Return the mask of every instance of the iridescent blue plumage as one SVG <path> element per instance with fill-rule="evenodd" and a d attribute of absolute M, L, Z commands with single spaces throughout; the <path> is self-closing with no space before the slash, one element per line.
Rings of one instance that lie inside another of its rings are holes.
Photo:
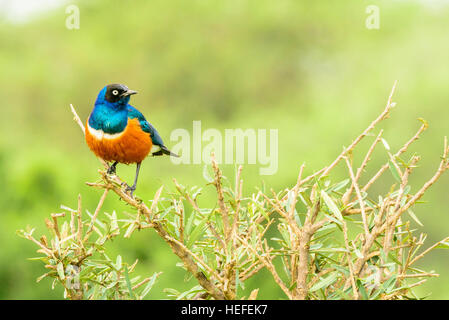
<path fill-rule="evenodd" d="M 89 125 L 96 130 L 101 130 L 106 133 L 113 134 L 123 132 L 126 128 L 128 119 L 132 119 L 137 118 L 143 131 L 149 133 L 154 145 L 161 147 L 162 149 L 166 149 L 164 145 L 163 141 L 158 132 L 150 122 L 148 122 L 141 112 L 134 107 L 128 104 L 131 96 L 127 96 L 115 102 L 111 102 L 106 99 L 106 95 L 107 87 L 105 87 L 98 94 L 94 109 L 89 119 Z"/>
<path fill-rule="evenodd" d="M 94 108 L 89 118 L 89 126 L 97 130 L 101 130 L 106 133 L 113 134 L 122 132 L 126 128 L 128 116 L 128 112 L 126 106 L 130 98 L 129 96 L 125 99 L 114 102 L 108 102 L 105 97 L 107 86 L 100 91 L 97 97 Z"/>

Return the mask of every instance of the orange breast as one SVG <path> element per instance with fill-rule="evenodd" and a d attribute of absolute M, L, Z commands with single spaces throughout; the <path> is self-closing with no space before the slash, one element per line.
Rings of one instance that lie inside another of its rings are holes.
<path fill-rule="evenodd" d="M 88 125 L 88 121 L 86 122 L 85 135 L 86 142 L 91 150 L 99 157 L 106 161 L 116 161 L 127 164 L 132 163 L 138 163 L 145 159 L 152 147 L 152 141 L 150 135 L 141 129 L 139 121 L 136 119 L 128 119 L 128 123 L 124 132 L 119 135 L 114 135 L 112 138 L 107 135 L 100 136 L 91 132 Z"/>

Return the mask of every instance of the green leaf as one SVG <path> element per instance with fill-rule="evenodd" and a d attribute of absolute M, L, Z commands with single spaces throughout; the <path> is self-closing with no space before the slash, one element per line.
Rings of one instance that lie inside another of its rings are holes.
<path fill-rule="evenodd" d="M 309 206 L 311 203 L 310 199 L 307 196 L 305 199 L 302 193 L 300 193 L 299 192 L 298 197 L 305 206 Z"/>
<path fill-rule="evenodd" d="M 192 295 L 200 292 L 205 292 L 205 291 L 202 287 L 198 285 L 189 290 L 182 293 L 177 297 L 177 300 L 181 300 L 185 298 L 187 299 L 185 300 L 192 299 L 187 296 Z"/>
<path fill-rule="evenodd" d="M 105 224 L 103 223 L 98 219 L 96 219 L 94 223 L 95 226 L 95 224 L 97 225 L 103 229 L 104 230 L 106 230 L 107 229 Z M 86 211 L 87 213 L 92 220 L 93 218 L 93 214 L 91 214 L 87 209 Z M 98 230 L 97 233 L 99 232 Z"/>
<path fill-rule="evenodd" d="M 289 212 L 293 201 L 294 201 L 293 197 L 294 193 L 291 189 L 288 193 L 288 197 L 287 201 L 285 205 L 285 209 L 288 213 Z M 301 227 L 302 225 L 297 212 L 296 207 L 294 209 L 294 218 L 297 224 Z"/>
<path fill-rule="evenodd" d="M 383 291 L 382 289 L 380 289 L 376 290 L 373 294 L 372 293 L 371 300 L 375 300 Z"/>
<path fill-rule="evenodd" d="M 347 249 L 343 248 L 320 248 L 318 249 L 313 249 L 315 250 L 310 249 L 310 252 L 320 252 L 324 253 L 325 252 L 348 252 Z"/>
<path fill-rule="evenodd" d="M 149 293 L 155 282 L 158 276 L 158 273 L 154 273 L 153 275 L 143 290 L 141 294 L 142 299 L 143 298 Z"/>
<path fill-rule="evenodd" d="M 64 267 L 62 262 L 59 262 L 57 265 L 57 269 L 58 275 L 61 280 L 64 280 L 65 278 Z"/>
<path fill-rule="evenodd" d="M 207 219 L 207 217 L 206 217 L 201 220 L 201 221 L 193 230 L 189 236 L 188 242 L 187 243 L 187 247 L 191 247 L 195 242 L 204 232 L 205 226 Z"/>
<path fill-rule="evenodd" d="M 239 276 L 239 271 L 240 270 L 236 269 L 235 281 L 236 285 L 236 294 L 239 286 L 243 291 L 245 288 L 244 283 L 240 281 Z"/>
<path fill-rule="evenodd" d="M 339 190 L 346 186 L 350 181 L 350 179 L 346 179 L 338 183 L 331 188 L 332 191 L 334 192 Z"/>
<path fill-rule="evenodd" d="M 162 292 L 165 292 L 168 296 L 172 297 L 176 297 L 180 295 L 181 293 L 175 289 L 171 288 L 166 288 L 162 290 L 164 291 Z"/>
<path fill-rule="evenodd" d="M 449 242 L 445 241 L 441 241 L 443 242 L 439 242 L 441 243 L 435 247 L 438 249 L 449 249 Z"/>
<path fill-rule="evenodd" d="M 404 189 L 403 194 L 404 196 L 408 194 L 409 194 L 410 190 L 411 190 L 411 186 L 409 185 L 407 185 Z"/>
<path fill-rule="evenodd" d="M 116 270 L 120 270 L 122 267 L 122 257 L 119 255 L 118 254 L 114 267 Z"/>
<path fill-rule="evenodd" d="M 329 286 L 336 281 L 337 277 L 337 273 L 335 273 L 326 278 L 320 278 L 322 279 L 310 288 L 309 292 L 313 292 L 318 290 L 324 287 L 328 287 Z"/>
<path fill-rule="evenodd" d="M 48 257 L 34 257 L 32 258 L 27 258 L 27 260 L 34 261 L 35 261 L 39 260 L 44 262 L 48 264 Z"/>
<path fill-rule="evenodd" d="M 194 220 L 196 215 L 196 211 L 192 211 L 189 217 L 185 226 L 185 234 L 188 235 L 190 234 L 193 223 Z"/>
<path fill-rule="evenodd" d="M 383 287 L 387 293 L 389 293 L 393 290 L 396 283 L 396 275 L 392 275 L 383 285 Z"/>
<path fill-rule="evenodd" d="M 332 221 L 341 226 L 342 224 L 342 222 L 330 215 L 326 214 L 323 214 L 330 219 Z"/>
<path fill-rule="evenodd" d="M 386 140 L 383 138 L 381 140 L 386 150 L 390 151 L 390 147 Z"/>
<path fill-rule="evenodd" d="M 292 284 L 291 285 L 289 288 L 290 291 L 296 288 L 297 286 L 297 282 L 296 281 Z"/>
<path fill-rule="evenodd" d="M 289 248 L 290 246 L 291 248 L 290 235 L 286 229 L 285 229 L 284 225 L 279 225 L 278 228 L 281 235 Z"/>
<path fill-rule="evenodd" d="M 356 283 L 358 288 L 361 295 L 364 300 L 369 300 L 369 297 L 365 288 L 362 282 L 363 281 L 357 280 Z"/>
<path fill-rule="evenodd" d="M 393 176 L 396 181 L 401 182 L 401 178 L 399 173 L 397 169 L 394 165 L 392 161 L 390 159 L 389 164 L 389 168 Z"/>
<path fill-rule="evenodd" d="M 295 222 L 299 225 L 297 226 L 302 227 L 302 223 L 300 219 L 297 210 L 296 212 L 296 208 L 294 212 L 294 216 Z"/>
<path fill-rule="evenodd" d="M 343 217 L 340 211 L 337 206 L 328 194 L 327 194 L 323 189 L 321 193 L 323 199 L 331 212 L 341 221 L 343 221 Z"/>
<path fill-rule="evenodd" d="M 128 268 L 129 267 L 125 266 L 124 271 L 125 278 L 129 293 L 131 299 L 135 299 L 135 296 L 132 289 L 131 282 L 129 278 Z"/>
<path fill-rule="evenodd" d="M 416 216 L 410 208 L 408 211 L 407 209 L 408 214 L 412 217 L 415 222 L 422 227 L 423 227 L 423 225 Z"/>
<path fill-rule="evenodd" d="M 331 264 L 331 266 L 335 268 L 335 269 L 341 273 L 346 277 L 348 277 L 350 275 L 350 271 L 344 267 L 340 265 L 336 264 Z"/>
<path fill-rule="evenodd" d="M 134 224 L 134 220 L 132 223 L 130 223 L 124 235 L 124 238 L 128 238 L 130 237 L 132 232 L 135 227 L 136 229 L 136 225 Z"/>

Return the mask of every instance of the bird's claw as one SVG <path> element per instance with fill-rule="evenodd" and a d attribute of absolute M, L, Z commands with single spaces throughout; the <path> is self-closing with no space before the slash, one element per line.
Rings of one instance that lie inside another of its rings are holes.
<path fill-rule="evenodd" d="M 130 192 L 130 194 L 133 198 L 133 193 L 136 189 L 136 186 L 130 186 L 126 184 L 124 185 L 126 185 L 125 192 Z"/>
<path fill-rule="evenodd" d="M 111 165 L 111 167 L 110 165 L 107 171 L 107 174 L 111 175 L 116 173 L 116 167 L 115 165 Z"/>

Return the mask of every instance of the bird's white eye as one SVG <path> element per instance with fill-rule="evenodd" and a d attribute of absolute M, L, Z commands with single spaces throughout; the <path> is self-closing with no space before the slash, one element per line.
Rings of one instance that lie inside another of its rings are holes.
<path fill-rule="evenodd" d="M 119 94 L 118 90 L 114 90 L 113 89 L 112 94 L 116 96 L 117 95 Z"/>

